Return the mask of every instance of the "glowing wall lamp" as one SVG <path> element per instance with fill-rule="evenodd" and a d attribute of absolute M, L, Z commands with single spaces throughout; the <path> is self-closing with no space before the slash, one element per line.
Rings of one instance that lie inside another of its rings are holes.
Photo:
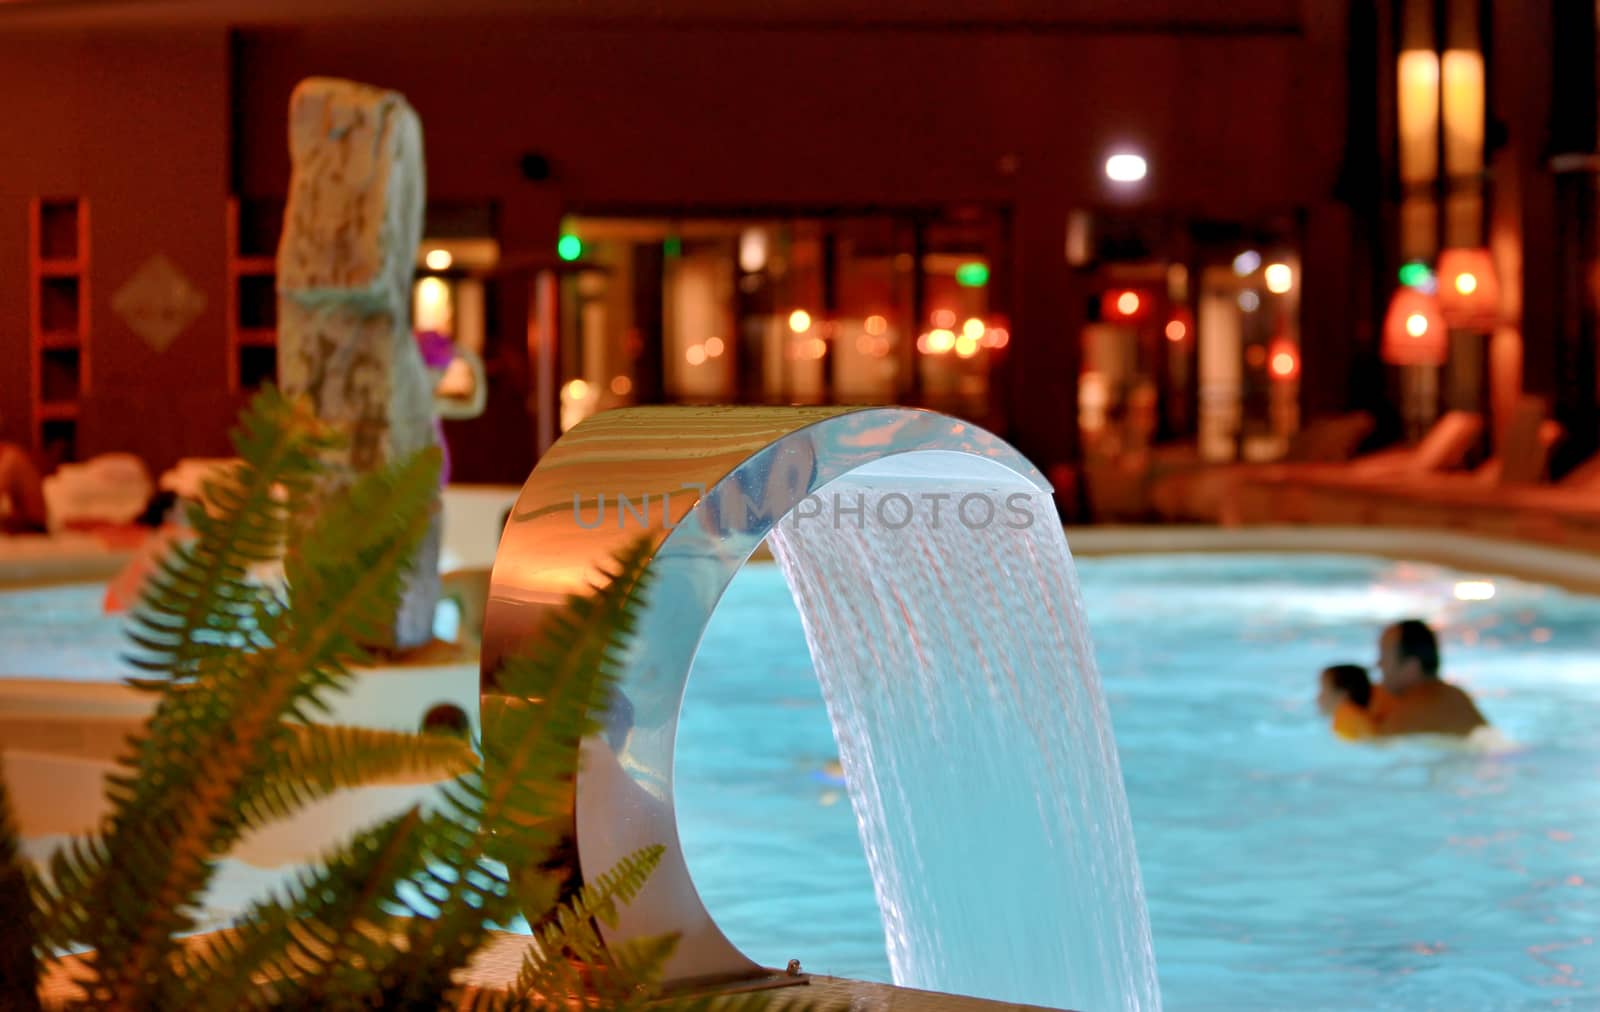
<path fill-rule="evenodd" d="M 1168 341 L 1178 344 L 1190 337 L 1194 330 L 1193 319 L 1187 309 L 1180 308 L 1174 312 L 1164 328 L 1164 333 Z"/>
<path fill-rule="evenodd" d="M 1398 59 L 1398 122 L 1400 174 L 1402 183 L 1429 183 L 1437 177 L 1440 91 L 1440 70 L 1438 54 L 1432 51 L 1415 49 L 1401 52 Z"/>
<path fill-rule="evenodd" d="M 1443 318 L 1452 329 L 1491 330 L 1498 321 L 1500 298 L 1499 284 L 1490 252 L 1482 248 L 1451 248 L 1440 254 L 1438 265 L 1438 305 Z"/>
<path fill-rule="evenodd" d="M 1390 302 L 1384 324 L 1381 351 L 1384 361 L 1394 365 L 1409 366 L 1425 365 L 1438 366 L 1445 361 L 1448 347 L 1446 322 L 1440 311 L 1438 298 L 1416 289 L 1403 287 L 1397 289 Z"/>
<path fill-rule="evenodd" d="M 1268 369 L 1273 379 L 1283 381 L 1291 380 L 1298 375 L 1300 367 L 1297 349 L 1294 343 L 1285 338 L 1277 338 L 1272 341 L 1269 348 Z"/>
<path fill-rule="evenodd" d="M 1148 294 L 1134 289 L 1114 289 L 1103 293 L 1101 298 L 1102 318 L 1109 321 L 1132 321 L 1142 319 L 1149 314 L 1152 300 Z"/>
<path fill-rule="evenodd" d="M 1483 54 L 1472 50 L 1451 49 L 1444 52 L 1441 75 L 1443 136 L 1446 174 L 1450 176 L 1472 176 L 1482 172 L 1485 140 L 1485 76 Z"/>

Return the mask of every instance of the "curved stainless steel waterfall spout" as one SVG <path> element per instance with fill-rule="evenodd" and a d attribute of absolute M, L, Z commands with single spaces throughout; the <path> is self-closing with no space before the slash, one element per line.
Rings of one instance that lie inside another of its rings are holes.
<path fill-rule="evenodd" d="M 485 618 L 482 670 L 488 692 L 497 666 L 570 593 L 583 591 L 598 567 L 643 533 L 653 540 L 652 581 L 620 688 L 631 704 L 631 725 L 586 742 L 577 785 L 577 842 L 583 873 L 590 879 L 640 847 L 661 843 L 667 852 L 643 894 L 623 911 L 611 941 L 676 932 L 681 940 L 668 970 L 669 980 L 754 975 L 765 972 L 729 942 L 707 912 L 692 882 L 679 844 L 672 787 L 674 747 L 679 711 L 692 661 L 712 612 L 731 579 L 776 524 L 810 496 L 846 473 L 966 480 L 1000 478 L 1036 489 L 1046 509 L 1050 487 L 1039 472 L 1011 447 L 981 428 L 937 413 L 900 408 L 655 408 L 620 409 L 593 417 L 563 436 L 540 461 L 519 496 L 499 545 Z"/>

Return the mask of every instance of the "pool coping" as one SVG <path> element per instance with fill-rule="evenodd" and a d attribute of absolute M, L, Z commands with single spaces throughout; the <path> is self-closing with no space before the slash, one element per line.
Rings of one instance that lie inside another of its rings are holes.
<path fill-rule="evenodd" d="M 1600 555 L 1580 549 L 1469 533 L 1423 528 L 1358 526 L 1270 525 L 1227 527 L 1203 525 L 1098 525 L 1064 527 L 1070 550 L 1077 557 L 1132 554 L 1237 552 L 1244 553 L 1304 552 L 1373 555 L 1405 561 L 1429 562 L 1461 569 L 1485 570 L 1511 577 L 1547 583 L 1583 593 L 1600 595 Z M 18 589 L 111 579 L 133 554 L 129 551 L 110 547 L 86 537 L 61 538 L 0 538 L 0 589 Z M 765 541 L 751 557 L 755 562 L 773 559 Z"/>
<path fill-rule="evenodd" d="M 1576 593 L 1600 595 L 1600 554 L 1475 534 L 1413 528 L 1378 528 L 1367 526 L 1257 526 L 1234 528 L 1165 525 L 1145 527 L 1129 526 L 1068 527 L 1064 530 L 1074 557 L 1100 557 L 1118 555 L 1237 553 L 1259 554 L 1318 553 L 1376 556 L 1401 561 L 1430 563 L 1466 571 L 1552 585 Z"/>
<path fill-rule="evenodd" d="M 1235 527 L 1169 524 L 1068 526 L 1063 529 L 1074 558 L 1093 558 L 1122 555 L 1241 553 L 1246 554 L 1345 554 L 1435 564 L 1456 569 L 1548 584 L 1573 592 L 1600 596 L 1600 554 L 1524 541 L 1432 529 L 1294 525 Z M 751 557 L 751 561 L 773 562 L 771 551 L 764 542 Z"/>

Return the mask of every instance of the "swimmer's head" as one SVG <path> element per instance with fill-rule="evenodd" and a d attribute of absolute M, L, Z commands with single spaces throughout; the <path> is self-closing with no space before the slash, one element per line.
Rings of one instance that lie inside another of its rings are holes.
<path fill-rule="evenodd" d="M 1415 685 L 1439 678 L 1440 654 L 1437 638 L 1429 626 L 1420 620 L 1408 619 L 1385 628 L 1380 638 L 1379 666 L 1382 673 L 1384 687 L 1393 692 L 1403 692 Z"/>
<path fill-rule="evenodd" d="M 1347 700 L 1364 709 L 1369 705 L 1372 692 L 1371 682 L 1365 668 L 1352 664 L 1342 664 L 1329 667 L 1322 671 L 1319 684 L 1318 707 L 1325 714 L 1331 714 L 1343 702 Z"/>

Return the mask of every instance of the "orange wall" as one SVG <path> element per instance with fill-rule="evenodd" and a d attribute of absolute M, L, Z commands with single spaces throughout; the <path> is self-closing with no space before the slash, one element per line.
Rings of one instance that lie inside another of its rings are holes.
<path fill-rule="evenodd" d="M 1333 160 L 1301 143 L 1313 138 L 1300 105 L 1306 48 L 1299 36 L 1279 33 L 1209 36 L 945 31 L 878 32 L 730 27 L 649 31 L 543 25 L 528 20 L 496 23 L 409 23 L 246 33 L 239 51 L 242 177 L 246 191 L 281 192 L 287 175 L 283 110 L 292 84 L 309 73 L 349 76 L 399 89 L 417 106 L 426 127 L 432 192 L 475 196 L 518 188 L 517 157 L 532 147 L 548 153 L 558 167 L 560 195 L 571 203 L 855 203 L 1012 197 L 1017 183 L 998 167 L 1007 154 L 1046 170 L 1063 196 L 1077 203 L 1103 199 L 1101 160 L 1110 144 L 1133 141 L 1148 151 L 1154 171 L 1149 196 L 1157 202 L 1216 210 L 1292 206 L 1331 183 Z"/>
<path fill-rule="evenodd" d="M 648 208 L 945 204 L 972 201 L 1010 205 L 1015 213 L 1013 348 L 995 386 L 1010 418 L 1007 436 L 1045 467 L 1074 453 L 1078 329 L 1089 290 L 1063 259 L 1066 215 L 1072 207 L 1116 205 L 1121 199 L 1102 178 L 1103 157 L 1114 144 L 1134 144 L 1149 157 L 1153 173 L 1139 198 L 1146 203 L 1216 217 L 1265 215 L 1326 201 L 1343 147 L 1343 20 L 1337 16 L 1312 19 L 1303 32 L 1276 28 L 1191 35 L 1160 31 L 1022 31 L 933 24 L 897 30 L 714 23 L 647 28 L 509 20 L 323 26 L 242 32 L 237 57 L 241 187 L 250 195 L 278 194 L 286 187 L 285 104 L 294 82 L 313 73 L 348 76 L 400 90 L 417 106 L 426 131 L 430 194 L 445 198 L 493 198 L 502 205 L 501 242 L 508 252 L 550 249 L 561 211 Z M 556 178 L 540 185 L 519 178 L 518 158 L 530 149 L 550 157 Z M 1342 341 L 1345 292 L 1329 288 L 1326 334 Z M 1328 257 L 1347 255 L 1333 242 Z"/>
<path fill-rule="evenodd" d="M 1261 215 L 1320 203 L 1330 191 L 1342 143 L 1342 55 L 1323 17 L 1296 29 L 1286 0 L 1256 0 L 1252 20 L 1218 17 L 1202 32 L 1178 34 L 1148 22 L 1107 31 L 1060 25 L 1039 31 L 932 21 L 905 27 L 840 23 L 772 26 L 728 19 L 617 28 L 593 21 L 427 18 L 384 24 L 344 21 L 230 31 L 222 27 L 53 29 L 34 38 L 0 34 L 0 123 L 0 222 L 0 276 L 20 277 L 24 198 L 35 192 L 86 193 L 94 203 L 94 392 L 80 435 L 81 452 L 135 449 L 161 468 L 179 453 L 218 452 L 231 411 L 224 337 L 224 203 L 232 178 L 245 196 L 276 196 L 286 189 L 285 104 L 295 81 L 312 74 L 342 75 L 402 90 L 422 114 L 432 194 L 441 199 L 496 200 L 506 252 L 549 251 L 561 212 L 642 206 L 1006 204 L 1014 210 L 1014 339 L 1009 371 L 995 380 L 1011 401 L 1012 439 L 1046 465 L 1072 453 L 1078 329 L 1088 291 L 1061 256 L 1068 210 L 1118 202 L 1101 177 L 1102 158 L 1114 143 L 1137 144 L 1152 160 L 1146 203 L 1219 217 Z M 168 254 L 209 297 L 207 312 L 165 353 L 150 352 L 108 309 L 112 291 L 154 252 Z M 0 282 L 0 406 L 8 438 L 23 436 L 25 283 Z M 547 153 L 557 176 L 543 185 L 521 179 L 517 159 L 527 149 Z M 515 292 L 501 308 L 508 333 L 517 327 Z"/>
<path fill-rule="evenodd" d="M 82 195 L 90 200 L 92 231 L 90 272 L 92 385 L 79 428 L 79 455 L 116 450 L 136 451 L 158 470 L 181 454 L 217 453 L 226 447 L 225 429 L 233 410 L 224 372 L 224 214 L 228 174 L 227 34 L 219 29 L 95 32 L 0 37 L 0 111 L 9 129 L 0 133 L 0 277 L 0 361 L 4 362 L 0 409 L 5 414 L 3 438 L 28 441 L 27 365 L 26 201 L 34 195 Z M 112 294 L 157 252 L 168 257 L 208 299 L 207 309 L 164 352 L 153 351 L 111 311 Z"/>

